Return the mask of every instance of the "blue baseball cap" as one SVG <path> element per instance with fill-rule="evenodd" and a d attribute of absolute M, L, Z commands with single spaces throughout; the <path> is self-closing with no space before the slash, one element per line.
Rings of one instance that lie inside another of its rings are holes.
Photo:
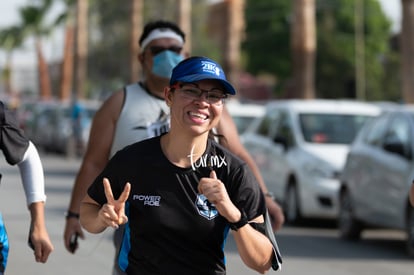
<path fill-rule="evenodd" d="M 225 88 L 225 92 L 232 95 L 237 94 L 234 88 L 227 80 L 223 70 L 219 64 L 208 58 L 195 56 L 197 57 L 191 57 L 180 62 L 173 70 L 172 75 L 170 79 L 170 86 L 178 82 L 185 82 L 189 83 L 198 81 L 203 80 L 212 79 L 220 81 Z"/>

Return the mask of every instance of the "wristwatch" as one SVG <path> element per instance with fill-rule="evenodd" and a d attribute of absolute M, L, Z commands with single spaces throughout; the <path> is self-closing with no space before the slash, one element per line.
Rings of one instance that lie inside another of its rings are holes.
<path fill-rule="evenodd" d="M 267 192 L 263 195 L 266 197 L 268 197 L 272 199 L 273 200 L 275 200 L 275 196 L 273 192 Z"/>
<path fill-rule="evenodd" d="M 65 211 L 65 217 L 66 219 L 73 218 L 79 219 L 80 215 L 77 213 L 75 213 L 71 211 L 67 211 L 66 213 Z"/>
<path fill-rule="evenodd" d="M 234 231 L 236 231 L 240 228 L 244 226 L 248 223 L 248 219 L 246 213 L 245 214 L 244 210 L 240 210 L 241 216 L 239 221 L 234 223 L 229 223 L 230 228 Z"/>

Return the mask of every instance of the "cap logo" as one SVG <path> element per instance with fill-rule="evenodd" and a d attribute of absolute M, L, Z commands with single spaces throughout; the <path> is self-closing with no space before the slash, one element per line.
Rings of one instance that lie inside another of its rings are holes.
<path fill-rule="evenodd" d="M 207 61 L 201 61 L 202 65 L 202 71 L 211 74 L 216 74 L 214 75 L 220 76 L 220 69 L 215 63 Z"/>

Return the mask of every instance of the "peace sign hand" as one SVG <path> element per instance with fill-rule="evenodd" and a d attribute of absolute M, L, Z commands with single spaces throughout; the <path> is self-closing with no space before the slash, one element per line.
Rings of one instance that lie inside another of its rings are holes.
<path fill-rule="evenodd" d="M 102 206 L 100 210 L 98 215 L 101 220 L 106 226 L 110 226 L 117 229 L 119 225 L 124 224 L 128 221 L 128 217 L 125 214 L 125 203 L 128 199 L 131 187 L 130 182 L 126 183 L 123 191 L 117 200 L 115 200 L 112 191 L 109 180 L 104 177 L 103 182 L 105 194 L 107 201 L 107 203 Z"/>

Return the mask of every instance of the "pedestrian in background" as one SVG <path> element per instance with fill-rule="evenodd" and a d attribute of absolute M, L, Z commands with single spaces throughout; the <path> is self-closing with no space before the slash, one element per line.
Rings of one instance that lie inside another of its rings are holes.
<path fill-rule="evenodd" d="M 19 127 L 15 114 L 5 107 L 4 103 L 0 101 L 0 147 L 8 164 L 18 166 L 25 194 L 27 205 L 31 216 L 28 242 L 30 247 L 33 249 L 36 262 L 45 263 L 53 250 L 53 246 L 50 239 L 46 228 L 45 221 L 44 205 L 46 198 L 44 187 L 44 177 L 42 164 L 36 148 Z M 2 216 L 0 212 L 0 275 L 4 274 L 7 264 L 9 248 L 9 242 L 5 225 Z"/>
<path fill-rule="evenodd" d="M 82 103 L 77 100 L 75 100 L 72 105 L 71 113 L 72 127 L 72 131 L 74 142 L 75 148 L 74 152 L 77 156 L 81 156 L 84 152 L 85 143 L 83 135 L 84 130 L 84 126 L 86 117 L 85 113 L 85 109 Z"/>

